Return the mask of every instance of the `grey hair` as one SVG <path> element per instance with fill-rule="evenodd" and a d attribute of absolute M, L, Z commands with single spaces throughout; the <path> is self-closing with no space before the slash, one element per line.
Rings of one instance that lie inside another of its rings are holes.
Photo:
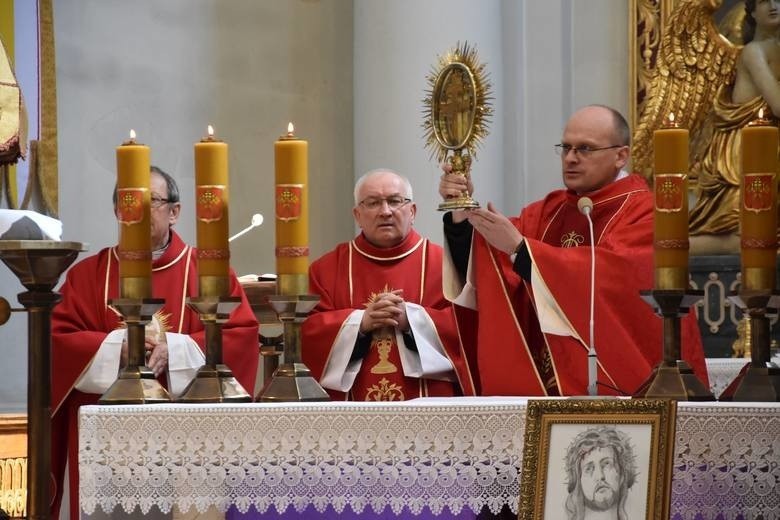
<path fill-rule="evenodd" d="M 355 205 L 358 205 L 360 201 L 358 199 L 360 190 L 362 186 L 369 178 L 382 173 L 389 173 L 394 175 L 401 179 L 404 185 L 406 193 L 400 195 L 413 200 L 413 192 L 411 184 L 408 178 L 391 169 L 383 168 L 376 168 L 378 169 L 373 169 L 361 175 L 361 177 L 356 181 L 354 189 L 354 201 Z"/>

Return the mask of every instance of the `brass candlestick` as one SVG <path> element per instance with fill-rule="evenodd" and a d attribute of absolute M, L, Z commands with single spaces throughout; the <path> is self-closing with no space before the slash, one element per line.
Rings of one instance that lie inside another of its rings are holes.
<path fill-rule="evenodd" d="M 117 298 L 109 301 L 109 305 L 121 315 L 127 327 L 127 333 L 128 357 L 126 366 L 120 369 L 118 378 L 101 397 L 98 402 L 102 405 L 145 404 L 170 402 L 170 397 L 167 391 L 156 378 L 152 370 L 145 365 L 145 327 L 152 319 L 154 313 L 164 305 L 164 299 L 144 298 Z"/>
<path fill-rule="evenodd" d="M 18 278 L 27 291 L 19 294 L 18 299 L 28 313 L 28 423 L 27 452 L 28 456 L 27 475 L 27 517 L 33 519 L 48 519 L 50 515 L 51 431 L 51 311 L 60 300 L 60 294 L 52 291 L 59 281 L 61 275 L 75 260 L 79 251 L 85 250 L 83 244 L 75 242 L 63 242 L 47 240 L 0 240 L 0 258 Z M 0 324 L 4 323 L 11 310 L 6 300 L 0 297 L 0 309 L 4 309 L 0 318 Z"/>
<path fill-rule="evenodd" d="M 669 398 L 682 401 L 709 401 L 714 400 L 713 394 L 697 377 L 687 362 L 681 359 L 681 317 L 687 314 L 691 306 L 703 297 L 703 290 L 683 290 L 675 289 L 663 290 L 640 291 L 643 299 L 654 308 L 656 313 L 663 318 L 663 360 L 656 366 L 648 379 L 639 388 L 632 397 L 645 398 Z"/>
<path fill-rule="evenodd" d="M 269 304 L 277 313 L 284 326 L 284 346 L 283 363 L 277 368 L 271 380 L 266 382 L 255 400 L 263 402 L 316 401 L 327 401 L 331 398 L 311 374 L 310 370 L 301 362 L 301 341 L 300 328 L 309 313 L 319 302 L 319 296 L 313 295 L 272 295 L 267 297 Z"/>
<path fill-rule="evenodd" d="M 198 312 L 205 329 L 206 351 L 206 362 L 197 372 L 177 401 L 189 403 L 228 402 L 235 403 L 252 401 L 252 397 L 239 383 L 228 366 L 223 364 L 222 347 L 222 325 L 228 321 L 230 313 L 240 304 L 242 298 L 229 296 L 203 296 L 198 298 L 190 297 L 187 301 L 188 306 Z"/>
<path fill-rule="evenodd" d="M 770 360 L 770 327 L 768 314 L 775 314 L 780 306 L 780 291 L 767 289 L 742 289 L 736 294 L 729 298 L 739 306 L 748 317 L 750 324 L 750 360 L 719 397 L 720 401 L 753 401 L 776 402 L 780 401 L 780 368 Z"/>

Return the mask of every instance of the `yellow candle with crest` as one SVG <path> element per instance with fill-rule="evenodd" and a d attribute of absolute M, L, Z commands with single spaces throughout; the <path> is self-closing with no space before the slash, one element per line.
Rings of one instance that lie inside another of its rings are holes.
<path fill-rule="evenodd" d="M 655 289 L 684 290 L 688 288 L 688 272 L 689 252 L 688 229 L 688 172 L 689 132 L 675 123 L 674 116 L 671 113 L 664 127 L 655 131 L 653 139 L 654 149 L 654 241 Z"/>
<path fill-rule="evenodd" d="M 293 124 L 289 122 L 287 134 L 283 135 L 274 144 L 275 171 L 276 255 L 276 270 L 280 278 L 291 276 L 305 281 L 308 274 L 309 260 L 308 213 L 308 142 L 295 136 Z M 306 288 L 301 286 L 304 282 L 299 283 L 297 289 L 285 290 L 285 281 L 280 279 L 281 294 L 292 292 L 307 292 Z"/>
<path fill-rule="evenodd" d="M 213 128 L 209 124 L 207 136 L 194 145 L 195 180 L 196 186 L 196 218 L 197 254 L 200 296 L 225 296 L 229 294 L 229 203 L 228 180 L 228 144 L 215 137 Z"/>
<path fill-rule="evenodd" d="M 748 290 L 774 290 L 776 282 L 777 238 L 778 217 L 777 212 L 777 201 L 778 149 L 779 143 L 778 128 L 763 118 L 763 111 L 759 111 L 759 118 L 748 125 L 741 132 L 742 150 L 741 213 L 740 211 L 741 238 L 742 288 Z"/>
<path fill-rule="evenodd" d="M 130 130 L 130 139 L 116 148 L 117 174 L 117 188 L 116 211 L 119 224 L 119 242 L 118 247 L 120 290 L 120 298 L 151 298 L 151 276 L 152 268 L 150 202 L 150 147 L 136 142 L 135 131 Z"/>

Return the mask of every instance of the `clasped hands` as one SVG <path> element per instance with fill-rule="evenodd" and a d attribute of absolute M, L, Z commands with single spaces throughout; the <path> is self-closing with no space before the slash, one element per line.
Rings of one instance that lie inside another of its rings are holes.
<path fill-rule="evenodd" d="M 487 208 L 477 208 L 465 210 L 456 210 L 452 212 L 453 222 L 457 223 L 468 220 L 475 230 L 480 233 L 491 246 L 510 255 L 514 253 L 523 240 L 523 236 L 510 220 L 496 209 L 490 201 Z M 444 172 L 440 179 L 439 193 L 445 200 L 459 196 L 466 190 L 470 196 L 473 192 L 473 185 L 469 177 L 451 173 L 451 165 L 445 164 L 442 168 Z"/>
<path fill-rule="evenodd" d="M 401 295 L 404 290 L 395 290 L 378 294 L 372 302 L 367 305 L 362 317 L 359 329 L 362 334 L 367 334 L 379 329 L 386 327 L 394 327 L 403 332 L 409 331 L 410 327 L 407 316 L 405 302 Z"/>

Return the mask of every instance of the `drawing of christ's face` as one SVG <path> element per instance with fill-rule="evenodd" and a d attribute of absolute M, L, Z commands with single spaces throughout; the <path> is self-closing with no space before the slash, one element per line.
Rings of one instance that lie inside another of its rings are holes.
<path fill-rule="evenodd" d="M 580 483 L 586 506 L 590 509 L 598 511 L 606 511 L 617 505 L 619 497 L 620 479 L 619 469 L 616 463 L 612 448 L 595 448 L 583 457 L 580 463 L 581 475 Z"/>

